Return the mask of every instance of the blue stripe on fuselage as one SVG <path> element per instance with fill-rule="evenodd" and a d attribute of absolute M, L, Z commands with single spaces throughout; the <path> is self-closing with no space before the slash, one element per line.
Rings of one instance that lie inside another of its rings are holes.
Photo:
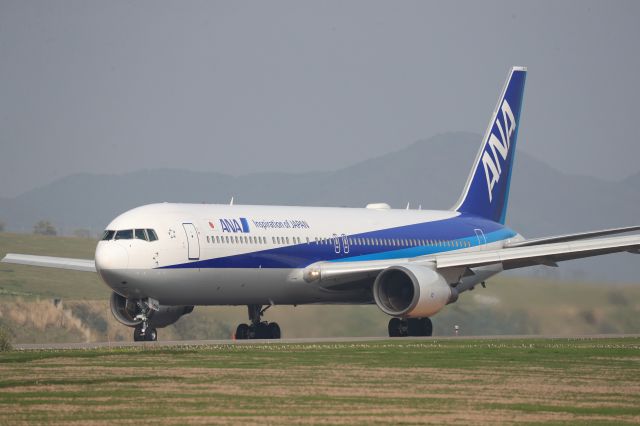
<path fill-rule="evenodd" d="M 423 246 L 401 247 L 386 245 L 350 245 L 348 254 L 343 253 L 343 244 L 340 253 L 336 253 L 333 240 L 329 240 L 330 244 L 317 244 L 314 240 L 310 242 L 229 256 L 195 261 L 162 267 L 158 269 L 199 268 L 302 268 L 319 261 L 330 261 L 341 262 L 408 258 L 457 250 L 462 247 L 447 246 L 443 244 Z M 409 239 L 468 242 L 472 247 L 480 244 L 476 229 L 482 230 L 488 243 L 510 238 L 516 235 L 514 231 L 495 222 L 467 214 L 462 214 L 454 218 L 348 235 L 348 239 L 361 238 L 394 240 Z"/>

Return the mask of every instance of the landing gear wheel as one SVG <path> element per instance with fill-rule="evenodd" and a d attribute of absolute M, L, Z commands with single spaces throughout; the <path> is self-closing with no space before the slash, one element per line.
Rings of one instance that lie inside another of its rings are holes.
<path fill-rule="evenodd" d="M 145 341 L 157 341 L 157 330 L 154 328 L 147 328 L 144 338 Z"/>
<path fill-rule="evenodd" d="M 280 339 L 281 337 L 281 332 L 280 328 L 278 324 L 274 322 L 275 323 L 270 323 L 268 324 L 268 328 L 270 339 Z"/>
<path fill-rule="evenodd" d="M 432 321 L 427 317 L 422 318 L 411 318 L 407 320 L 408 326 L 408 336 L 417 336 L 423 337 L 432 336 L 433 328 Z"/>
<path fill-rule="evenodd" d="M 268 325 L 265 321 L 256 325 L 255 326 L 254 338 L 257 339 L 268 339 L 269 337 L 269 332 Z"/>
<path fill-rule="evenodd" d="M 246 324 L 241 324 L 237 327 L 235 335 L 235 339 L 240 340 L 245 340 L 249 338 L 249 333 L 250 329 L 248 325 Z"/>
<path fill-rule="evenodd" d="M 403 336 L 402 329 L 402 320 L 399 318 L 391 318 L 388 324 L 388 331 L 389 337 L 401 337 Z"/>
<path fill-rule="evenodd" d="M 424 336 L 429 337 L 433 335 L 433 324 L 430 318 L 426 317 L 420 319 L 420 329 L 422 332 L 421 336 Z"/>
<path fill-rule="evenodd" d="M 142 332 L 143 327 L 141 323 L 140 325 L 136 326 L 134 330 L 134 341 L 157 341 L 157 330 L 151 327 L 147 327 L 144 333 Z"/>
<path fill-rule="evenodd" d="M 135 327 L 134 332 L 134 341 L 143 341 L 145 340 L 145 336 L 146 335 L 142 334 L 142 327 L 143 326 L 139 325 Z"/>

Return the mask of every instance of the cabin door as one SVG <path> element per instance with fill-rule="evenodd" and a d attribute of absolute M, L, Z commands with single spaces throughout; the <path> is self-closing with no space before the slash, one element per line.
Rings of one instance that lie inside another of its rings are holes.
<path fill-rule="evenodd" d="M 193 223 L 183 223 L 183 227 L 185 231 L 187 239 L 188 247 L 188 260 L 198 260 L 200 257 L 200 248 L 199 241 L 196 228 Z"/>

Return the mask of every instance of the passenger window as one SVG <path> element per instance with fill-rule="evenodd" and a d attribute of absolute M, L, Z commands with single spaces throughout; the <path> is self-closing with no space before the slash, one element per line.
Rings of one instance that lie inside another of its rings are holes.
<path fill-rule="evenodd" d="M 117 231 L 115 236 L 115 240 L 122 240 L 133 239 L 133 231 L 134 230 L 131 229 L 127 230 L 123 230 Z"/>
<path fill-rule="evenodd" d="M 101 239 L 103 241 L 107 241 L 113 239 L 114 235 L 115 235 L 115 231 L 111 230 L 105 230 Z"/>
<path fill-rule="evenodd" d="M 146 229 L 149 241 L 154 241 L 158 240 L 158 237 L 156 233 L 153 229 Z"/>
<path fill-rule="evenodd" d="M 286 244 L 289 244 L 289 237 L 286 237 Z"/>
<path fill-rule="evenodd" d="M 206 236 L 207 243 L 210 243 L 210 237 L 208 236 Z"/>

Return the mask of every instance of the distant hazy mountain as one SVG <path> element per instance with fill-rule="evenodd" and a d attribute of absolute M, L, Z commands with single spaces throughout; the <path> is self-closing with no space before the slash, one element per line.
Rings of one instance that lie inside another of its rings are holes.
<path fill-rule="evenodd" d="M 237 204 L 259 204 L 361 206 L 371 202 L 386 202 L 397 208 L 404 208 L 409 201 L 412 208 L 446 209 L 455 203 L 465 182 L 480 143 L 480 135 L 466 133 L 447 133 L 414 144 L 399 151 L 372 159 L 332 172 L 311 172 L 302 174 L 264 173 L 235 177 L 212 172 L 193 172 L 178 170 L 148 170 L 122 175 L 76 174 L 13 198 L 0 200 L 0 216 L 9 230 L 29 232 L 37 220 L 48 219 L 66 234 L 82 227 L 96 233 L 121 212 L 142 204 L 166 201 L 227 203 L 233 195 Z M 516 158 L 507 221 L 510 226 L 529 237 L 636 224 L 640 221 L 640 173 L 621 182 L 608 182 L 593 178 L 565 174 L 520 151 Z M 562 273 L 580 278 L 634 281 L 638 271 L 629 255 L 617 255 L 595 262 L 583 261 L 562 265 Z M 308 170 L 327 169 L 331 165 L 315 164 L 313 152 L 308 153 Z"/>

